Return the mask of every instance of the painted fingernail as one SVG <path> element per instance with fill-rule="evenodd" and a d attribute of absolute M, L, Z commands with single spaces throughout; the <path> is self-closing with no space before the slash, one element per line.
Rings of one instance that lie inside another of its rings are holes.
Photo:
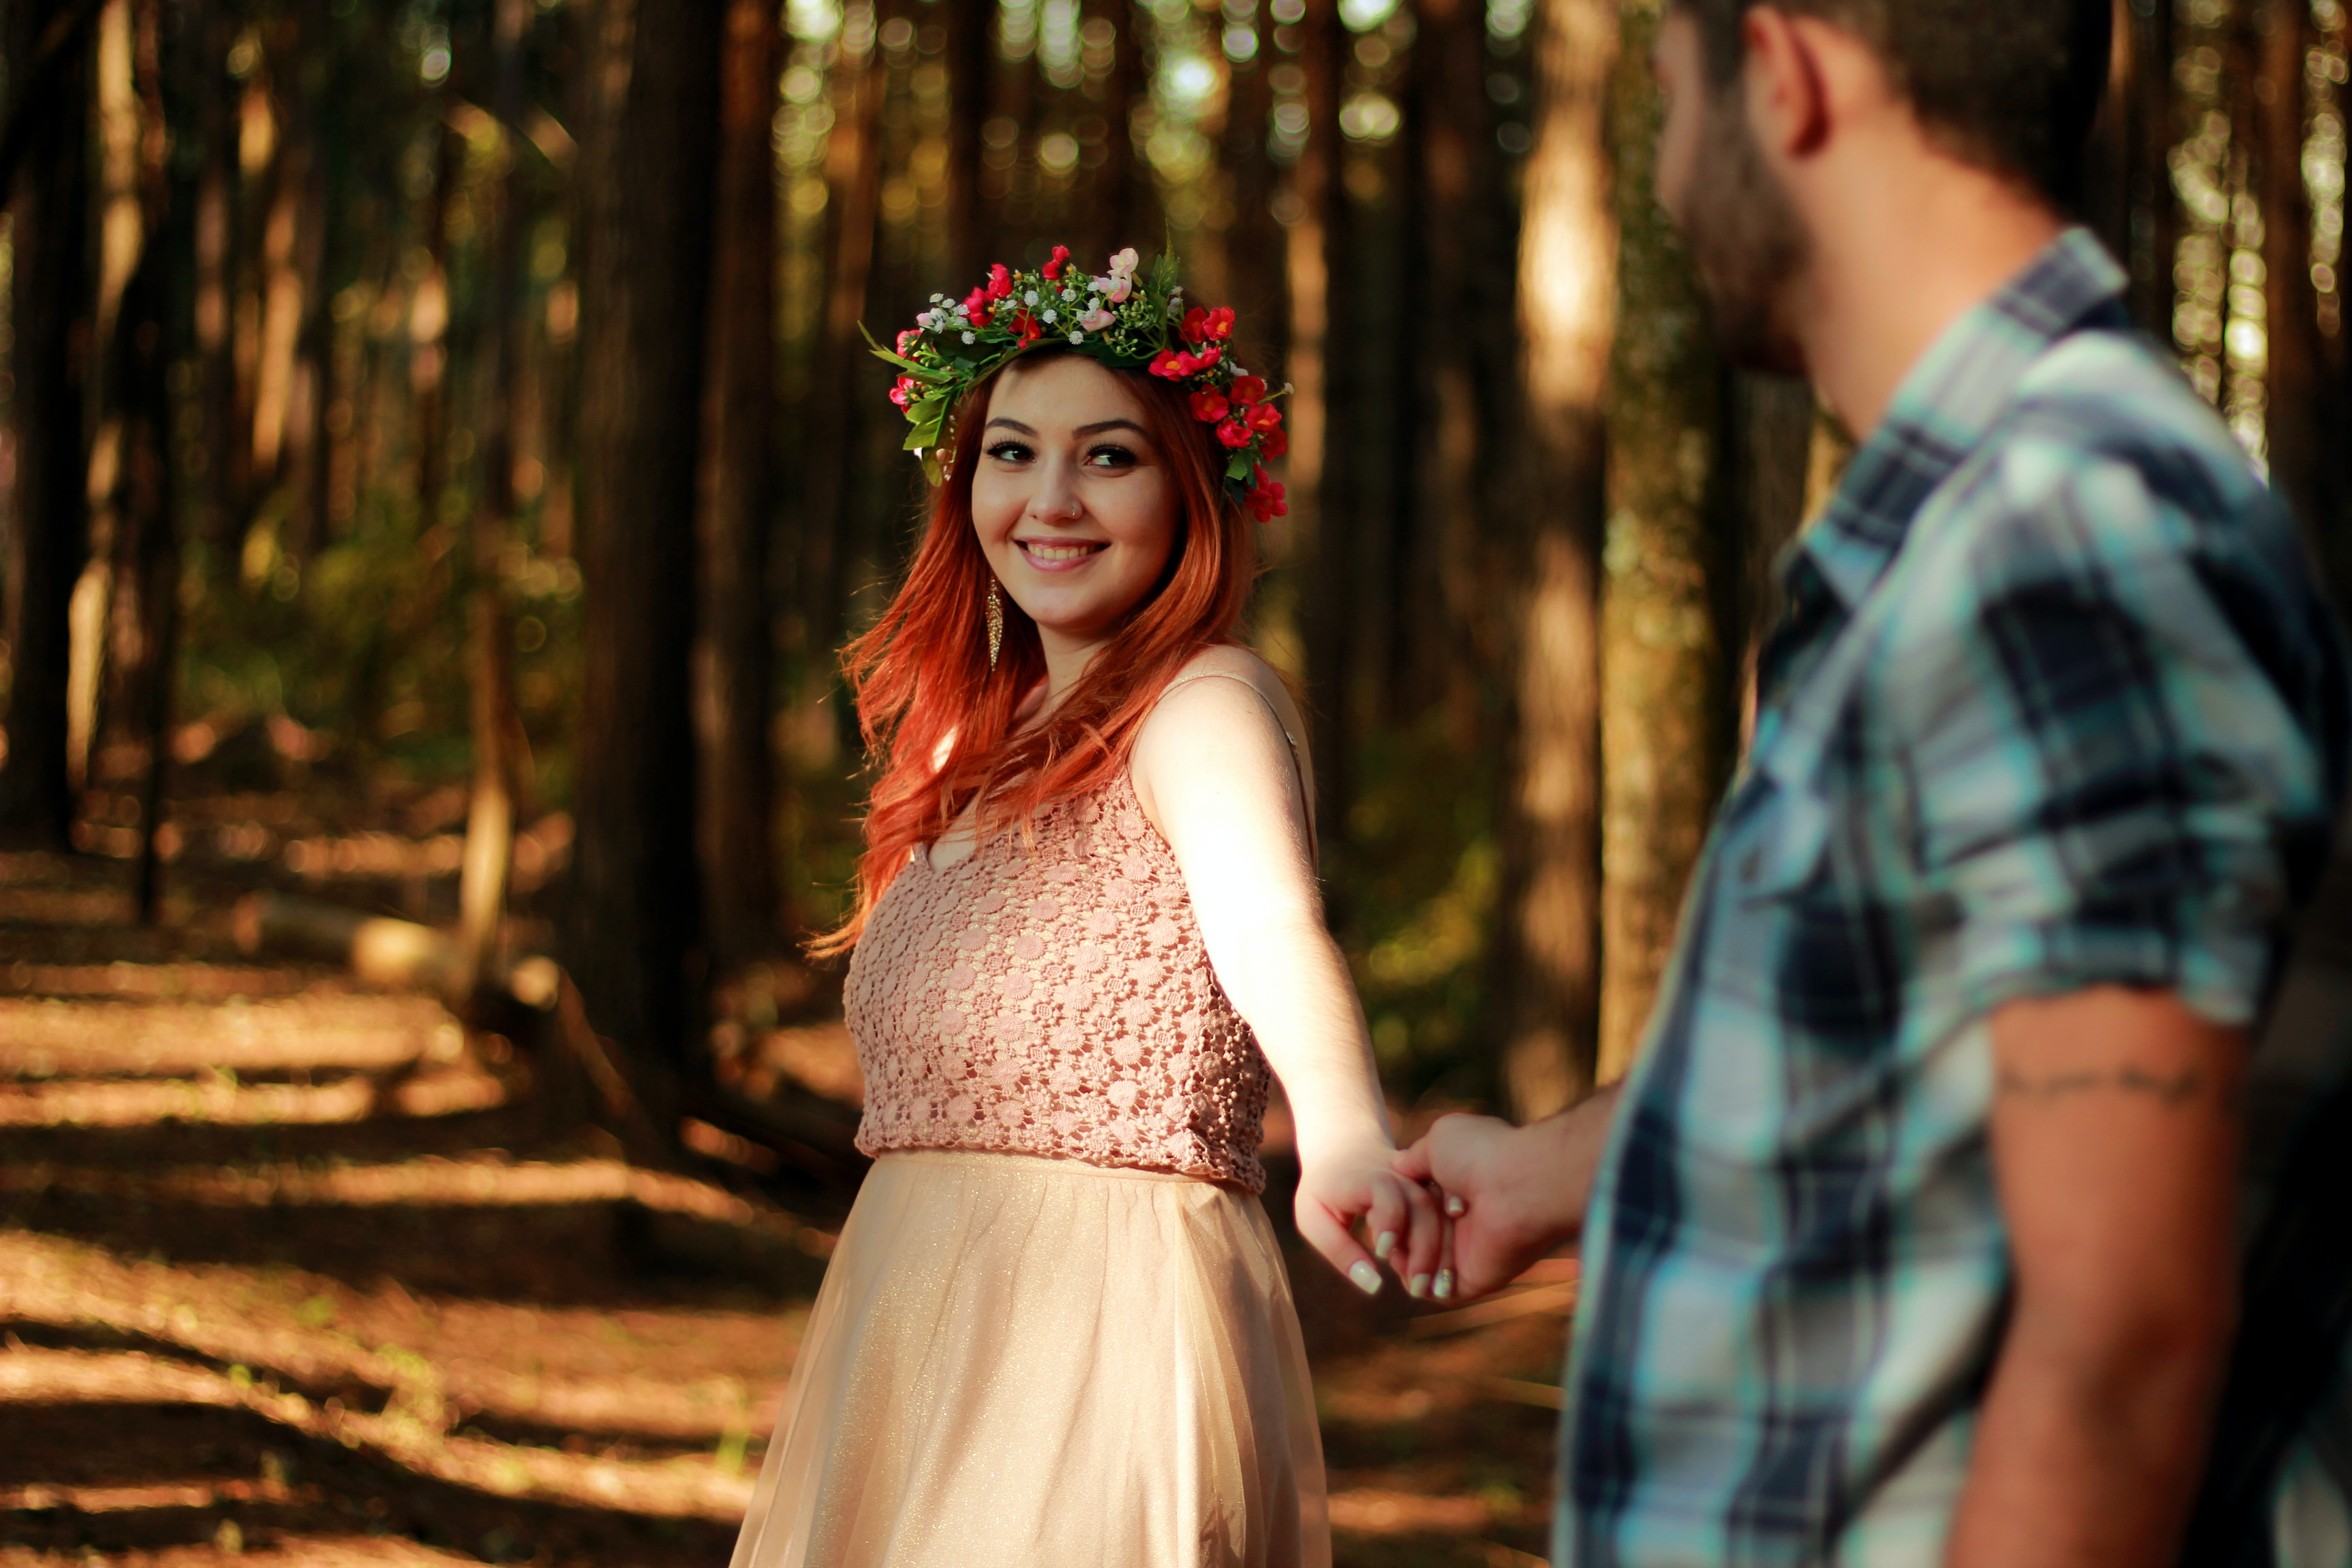
<path fill-rule="evenodd" d="M 1376 1258 L 1385 1260 L 1396 1245 L 1397 1237 L 1393 1231 L 1382 1231 L 1377 1237 L 1373 1250 Z"/>
<path fill-rule="evenodd" d="M 1428 1273 L 1414 1274 L 1409 1281 L 1407 1287 L 1409 1295 L 1417 1300 L 1426 1298 L 1431 1283 L 1431 1277 Z"/>
<path fill-rule="evenodd" d="M 1466 1212 L 1466 1205 L 1464 1199 L 1457 1195 L 1449 1194 L 1444 1207 L 1449 1217 L 1458 1217 Z"/>
<path fill-rule="evenodd" d="M 1381 1287 L 1381 1279 L 1377 1268 L 1370 1263 L 1360 1260 L 1351 1265 L 1348 1272 L 1349 1280 L 1369 1296 L 1377 1295 Z"/>
<path fill-rule="evenodd" d="M 1440 1300 L 1452 1300 L 1454 1287 L 1454 1274 L 1449 1268 L 1438 1270 L 1433 1289 L 1434 1298 Z"/>

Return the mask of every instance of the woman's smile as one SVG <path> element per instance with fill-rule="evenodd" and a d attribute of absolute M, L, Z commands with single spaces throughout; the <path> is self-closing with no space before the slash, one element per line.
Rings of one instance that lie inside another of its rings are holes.
<path fill-rule="evenodd" d="M 1072 569 L 1109 548 L 1109 541 L 1037 538 L 1017 539 L 1013 542 L 1027 563 L 1036 570 L 1046 572 L 1059 572 Z"/>

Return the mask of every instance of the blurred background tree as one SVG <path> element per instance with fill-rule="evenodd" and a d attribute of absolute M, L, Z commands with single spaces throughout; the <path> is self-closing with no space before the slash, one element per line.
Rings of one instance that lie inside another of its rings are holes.
<path fill-rule="evenodd" d="M 1273 526 L 1249 635 L 1307 693 L 1318 737 L 1329 903 L 1396 1094 L 1545 1111 L 1633 1059 L 1706 816 L 1738 751 L 1752 645 L 1770 614 L 1769 561 L 1833 476 L 1843 446 L 1803 389 L 1728 373 L 1649 184 L 1657 0 L 9 0 L 5 34 L 5 751 L 0 835 L 138 861 L 150 919 L 184 919 L 210 874 L 333 896 L 457 930 L 460 988 L 551 945 L 578 977 L 588 1020 L 655 1079 L 709 1110 L 747 1039 L 834 994 L 796 945 L 839 915 L 855 843 L 859 759 L 833 651 L 879 609 L 919 525 L 918 480 L 857 326 L 887 331 L 992 261 L 1175 246 L 1196 294 L 1239 307 L 1251 363 L 1295 384 L 1290 517 Z M 2347 18 L 2344 0 L 2118 0 L 2115 75 L 2084 211 L 2131 272 L 2134 309 L 2297 508 L 2339 592 L 2352 590 L 2352 380 L 2343 309 Z"/>

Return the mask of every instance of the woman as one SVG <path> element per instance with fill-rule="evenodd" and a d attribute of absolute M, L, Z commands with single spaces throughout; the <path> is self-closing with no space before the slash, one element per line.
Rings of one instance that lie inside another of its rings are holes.
<path fill-rule="evenodd" d="M 1281 420 L 1263 383 L 1228 362 L 1232 312 L 1185 311 L 1169 264 L 1141 279 L 1130 249 L 1101 279 L 1072 274 L 1060 249 L 1039 274 L 993 273 L 961 305 L 939 298 L 887 357 L 905 372 L 895 393 L 938 484 L 928 531 L 897 600 L 845 659 L 870 746 L 885 763 L 872 795 L 856 914 L 829 944 L 855 948 L 845 998 L 868 1089 L 859 1145 L 876 1156 L 807 1326 L 784 1415 L 734 1556 L 735 1568 L 1013 1563 L 1143 1568 L 1328 1563 L 1320 1452 L 1298 1327 L 1276 1242 L 1255 1196 L 1269 1063 L 1293 1107 L 1302 1175 L 1296 1213 L 1302 1235 L 1369 1293 L 1381 1281 L 1352 1227 L 1367 1218 L 1379 1253 L 1423 1295 L 1439 1268 L 1443 1225 L 1425 1192 L 1399 1177 L 1359 1005 L 1318 914 L 1302 724 L 1282 681 L 1231 639 L 1253 576 L 1252 525 L 1283 506 L 1259 460 L 1282 449 Z"/>

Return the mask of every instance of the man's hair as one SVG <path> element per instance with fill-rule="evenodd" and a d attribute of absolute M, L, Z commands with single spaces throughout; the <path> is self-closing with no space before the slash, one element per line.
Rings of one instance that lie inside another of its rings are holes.
<path fill-rule="evenodd" d="M 1711 83 L 1718 92 L 1735 79 L 1743 62 L 1742 17 L 1751 6 L 1770 2 L 1788 14 L 1817 16 L 1853 32 L 1871 46 L 1929 134 L 1951 154 L 2004 177 L 2022 182 L 2063 211 L 2081 205 L 2084 147 L 2107 79 L 2112 30 L 2111 0 L 1674 0 L 1699 25 Z"/>

